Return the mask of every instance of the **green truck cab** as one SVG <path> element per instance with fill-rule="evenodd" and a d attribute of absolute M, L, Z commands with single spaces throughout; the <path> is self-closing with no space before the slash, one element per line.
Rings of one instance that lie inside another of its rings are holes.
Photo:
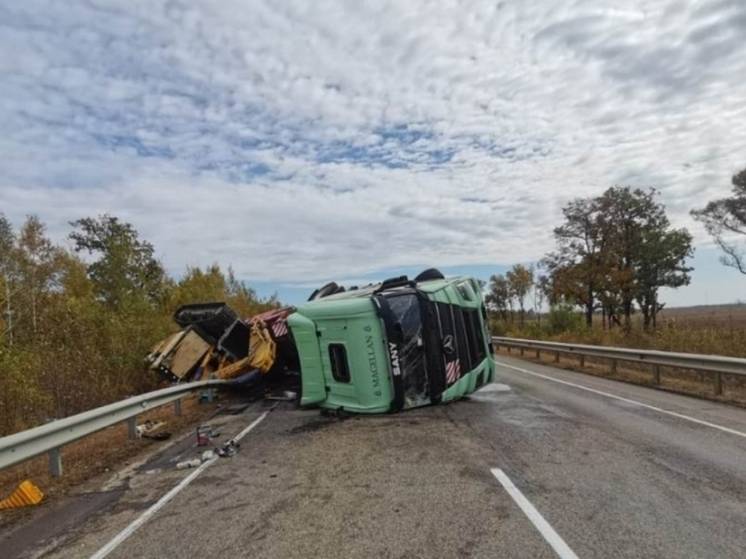
<path fill-rule="evenodd" d="M 287 319 L 297 349 L 301 375 L 301 405 L 355 413 L 387 413 L 457 399 L 494 380 L 495 369 L 482 292 L 476 280 L 467 277 L 445 278 L 436 270 L 428 270 L 413 281 L 403 276 L 365 287 L 343 290 L 335 287 L 332 293 L 315 294 L 316 298 L 299 307 Z"/>

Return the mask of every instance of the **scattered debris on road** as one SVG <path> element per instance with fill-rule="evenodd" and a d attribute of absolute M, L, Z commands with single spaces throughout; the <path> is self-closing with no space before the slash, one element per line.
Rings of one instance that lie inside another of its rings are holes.
<path fill-rule="evenodd" d="M 198 447 L 205 446 L 209 445 L 210 439 L 210 434 L 212 430 L 210 426 L 204 425 L 199 425 L 196 430 L 196 443 Z"/>
<path fill-rule="evenodd" d="M 170 432 L 160 430 L 167 424 L 162 421 L 157 421 L 147 420 L 143 423 L 136 426 L 136 434 L 138 438 L 143 438 L 156 441 L 163 441 L 167 440 L 172 436 Z"/>
<path fill-rule="evenodd" d="M 240 444 L 232 438 L 221 445 L 217 446 L 212 449 L 207 449 L 202 451 L 199 457 L 181 461 L 176 464 L 176 468 L 180 470 L 197 467 L 204 463 L 212 460 L 217 457 L 226 458 L 234 456 L 240 449 Z M 202 426 L 198 429 L 207 428 L 203 431 L 208 442 L 211 437 L 206 436 L 210 433 L 211 428 L 206 426 Z M 198 442 L 197 446 L 207 446 Z M 220 435 L 217 432 L 216 436 Z"/>
<path fill-rule="evenodd" d="M 234 440 L 230 440 L 215 451 L 222 458 L 230 457 L 236 454 L 240 449 L 240 444 Z"/>
<path fill-rule="evenodd" d="M 215 458 L 215 454 L 213 450 L 207 450 L 202 453 L 201 458 L 202 462 L 205 462 L 211 460 Z"/>
<path fill-rule="evenodd" d="M 138 437 L 142 437 L 146 435 L 151 434 L 158 430 L 166 424 L 162 421 L 153 421 L 149 419 L 143 423 L 136 426 L 136 433 Z"/>

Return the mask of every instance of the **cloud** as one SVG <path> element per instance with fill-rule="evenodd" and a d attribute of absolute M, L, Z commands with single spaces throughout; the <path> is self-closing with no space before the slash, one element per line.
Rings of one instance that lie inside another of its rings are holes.
<path fill-rule="evenodd" d="M 689 209 L 728 192 L 730 174 L 745 165 L 746 127 L 736 125 L 746 117 L 746 5 L 739 1 L 629 1 L 623 10 L 610 1 L 538 2 L 312 2 L 201 2 L 153 1 L 56 3 L 38 0 L 0 7 L 0 154 L 0 209 L 16 221 L 31 212 L 41 215 L 57 238 L 65 238 L 68 220 L 107 211 L 132 221 L 155 245 L 168 267 L 177 272 L 189 264 L 231 263 L 243 278 L 275 281 L 360 276 L 385 268 L 423 264 L 454 265 L 535 260 L 552 246 L 551 228 L 561 220 L 560 207 L 573 197 L 595 194 L 614 183 L 659 187 L 675 224 L 691 226 L 702 243 L 707 238 L 688 216 Z"/>

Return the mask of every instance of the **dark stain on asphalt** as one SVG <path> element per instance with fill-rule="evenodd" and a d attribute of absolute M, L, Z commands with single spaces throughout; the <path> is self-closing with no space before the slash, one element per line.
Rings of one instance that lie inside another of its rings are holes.
<path fill-rule="evenodd" d="M 117 503 L 124 493 L 124 488 L 119 488 L 111 491 L 85 493 L 78 495 L 72 496 L 60 505 L 52 507 L 38 516 L 23 524 L 13 531 L 0 537 L 0 547 L 3 559 L 14 559 L 28 555 L 31 550 L 44 546 L 48 542 L 61 538 L 69 539 L 75 536 L 75 530 L 81 526 L 87 518 L 96 513 L 100 513 L 110 509 Z"/>
<path fill-rule="evenodd" d="M 331 419 L 317 419 L 292 428 L 287 431 L 287 433 L 293 435 L 314 432 L 327 428 L 332 425 L 340 423 L 338 420 Z"/>

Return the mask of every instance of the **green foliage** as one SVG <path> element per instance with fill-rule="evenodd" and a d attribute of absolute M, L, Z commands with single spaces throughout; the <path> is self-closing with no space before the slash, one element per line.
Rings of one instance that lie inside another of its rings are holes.
<path fill-rule="evenodd" d="M 86 252 L 98 258 L 88 266 L 88 273 L 96 288 L 98 294 L 112 309 L 137 297 L 143 297 L 152 302 L 160 302 L 166 282 L 165 273 L 161 264 L 154 258 L 154 248 L 149 242 L 140 240 L 137 232 L 131 224 L 120 222 L 117 217 L 103 215 L 98 218 L 83 218 L 70 223 L 76 230 L 70 234 L 70 239 L 75 241 L 75 252 Z"/>
<path fill-rule="evenodd" d="M 510 327 L 509 323 L 503 318 L 501 316 L 491 312 L 488 316 L 488 323 L 490 334 L 494 336 L 504 336 L 508 335 Z"/>
<path fill-rule="evenodd" d="M 486 303 L 488 308 L 492 311 L 497 312 L 503 321 L 507 320 L 508 312 L 511 307 L 511 294 L 509 284 L 505 277 L 501 274 L 497 274 L 490 276 L 489 291 L 486 297 Z"/>
<path fill-rule="evenodd" d="M 506 274 L 506 278 L 510 294 L 518 303 L 520 311 L 520 318 L 522 324 L 525 319 L 525 301 L 533 285 L 534 278 L 532 269 L 527 268 L 520 264 L 515 264 Z"/>
<path fill-rule="evenodd" d="M 182 304 L 203 301 L 226 301 L 244 317 L 278 306 L 276 300 L 260 300 L 250 288 L 236 279 L 231 269 L 226 275 L 216 263 L 206 269 L 190 268 L 178 283 L 166 276 L 160 263 L 155 259 L 152 245 L 140 239 L 133 227 L 110 216 L 76 221 L 73 236 L 77 249 L 91 252 L 97 258 L 88 265 L 75 254 L 53 245 L 46 236 L 43 224 L 35 217 L 29 217 L 16 234 L 8 221 L 0 214 L 0 410 L 0 436 L 50 419 L 63 417 L 137 393 L 155 388 L 155 377 L 143 370 L 142 361 L 154 344 L 176 328 L 171 318 L 174 309 Z"/>
<path fill-rule="evenodd" d="M 0 415 L 0 435 L 11 433 L 24 427 L 37 419 L 39 409 L 48 409 L 49 397 L 41 388 L 38 381 L 38 376 L 40 369 L 40 363 L 38 358 L 33 352 L 18 349 L 10 350 L 9 348 L 0 346 L 0 408 L 4 411 Z"/>
<path fill-rule="evenodd" d="M 546 325 L 544 331 L 550 335 L 555 335 L 566 332 L 578 332 L 584 329 L 582 316 L 569 304 L 559 304 L 551 307 L 545 323 Z"/>
<path fill-rule="evenodd" d="M 620 323 L 619 316 L 623 317 L 625 329 L 629 331 L 636 301 L 643 314 L 646 328 L 655 324 L 656 317 L 662 306 L 657 298 L 660 287 L 677 287 L 688 284 L 690 268 L 684 263 L 692 256 L 691 236 L 686 229 L 672 229 L 663 205 L 656 201 L 657 193 L 654 189 L 647 191 L 618 186 L 607 189 L 600 197 L 574 200 L 563 209 L 565 223 L 553 231 L 559 248 L 547 256 L 543 262 L 550 274 L 551 300 L 555 302 L 562 301 L 583 306 L 587 326 L 591 327 L 595 311 L 600 308 L 611 324 Z"/>
<path fill-rule="evenodd" d="M 539 339 L 546 339 L 566 335 L 576 335 L 583 334 L 588 330 L 584 323 L 583 316 L 570 303 L 560 303 L 552 306 L 543 318 L 538 314 L 534 314 L 533 318 L 522 323 L 510 323 L 501 319 L 495 315 L 491 316 L 490 324 L 491 334 L 499 336 L 509 336 L 518 338 Z"/>
<path fill-rule="evenodd" d="M 691 211 L 694 218 L 703 222 L 707 230 L 724 253 L 721 259 L 723 264 L 738 269 L 741 273 L 746 274 L 746 254 L 736 239 L 746 237 L 746 170 L 745 168 L 732 177 L 732 196 L 709 202 L 703 209 Z"/>

